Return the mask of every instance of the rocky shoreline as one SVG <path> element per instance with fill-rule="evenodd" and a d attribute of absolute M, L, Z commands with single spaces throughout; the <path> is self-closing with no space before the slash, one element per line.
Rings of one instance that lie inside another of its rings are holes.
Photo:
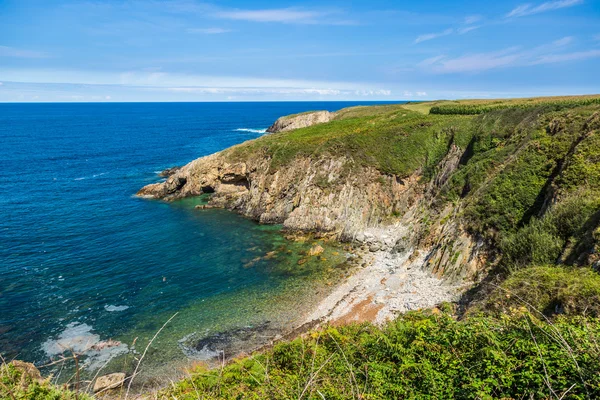
<path fill-rule="evenodd" d="M 433 206 L 436 196 L 459 164 L 463 150 L 452 144 L 433 177 L 424 185 L 420 169 L 408 177 L 391 176 L 369 167 L 352 165 L 353 160 L 344 157 L 327 159 L 298 156 L 285 165 L 272 168 L 271 160 L 260 152 L 249 154 L 243 161 L 235 157 L 230 149 L 196 160 L 178 169 L 165 171 L 166 181 L 146 186 L 138 192 L 139 196 L 170 201 L 185 197 L 210 194 L 210 201 L 197 209 L 225 208 L 264 223 L 281 223 L 288 232 L 316 234 L 347 242 L 361 249 L 362 257 L 354 274 L 343 282 L 338 283 L 336 289 L 313 310 L 307 312 L 303 325 L 365 321 L 382 323 L 405 311 L 434 307 L 442 302 L 455 301 L 477 278 L 487 259 L 484 241 L 468 234 L 455 218 L 456 210 L 451 207 L 438 209 Z M 280 118 L 268 130 L 274 134 L 329 121 L 335 113 L 318 112 Z"/>

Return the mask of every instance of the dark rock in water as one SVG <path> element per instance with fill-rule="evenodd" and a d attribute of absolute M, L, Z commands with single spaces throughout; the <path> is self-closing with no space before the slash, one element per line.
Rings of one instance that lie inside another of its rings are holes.
<path fill-rule="evenodd" d="M 168 177 L 175 174 L 177 172 L 182 168 L 179 166 L 173 166 L 175 167 L 168 168 L 160 172 L 158 175 L 162 177 Z"/>
<path fill-rule="evenodd" d="M 198 209 L 210 209 L 217 208 L 217 206 L 206 204 L 202 205 L 197 205 L 193 208 Z"/>
<path fill-rule="evenodd" d="M 266 321 L 257 325 L 236 328 L 203 336 L 196 333 L 187 336 L 179 341 L 179 346 L 187 357 L 204 361 L 218 360 L 224 353 L 227 358 L 232 357 L 244 352 L 252 351 L 269 343 L 282 333 L 279 329 L 273 326 L 270 321 Z"/>

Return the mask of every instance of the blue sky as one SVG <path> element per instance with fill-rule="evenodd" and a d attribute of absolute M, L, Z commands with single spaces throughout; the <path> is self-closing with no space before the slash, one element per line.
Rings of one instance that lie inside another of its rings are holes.
<path fill-rule="evenodd" d="M 600 0 L 500 1 L 330 1 L 275 1 L 127 0 L 116 1 L 0 0 L 0 101 L 226 101 L 271 100 L 379 100 L 500 97 L 600 93 Z"/>

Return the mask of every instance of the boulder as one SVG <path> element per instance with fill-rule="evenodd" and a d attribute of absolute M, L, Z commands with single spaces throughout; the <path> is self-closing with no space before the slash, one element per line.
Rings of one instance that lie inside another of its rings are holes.
<path fill-rule="evenodd" d="M 111 374 L 105 375 L 97 378 L 93 388 L 94 393 L 111 389 L 115 389 L 121 387 L 123 384 L 126 376 L 125 373 L 113 373 Z"/>
<path fill-rule="evenodd" d="M 42 380 L 40 372 L 34 365 L 34 364 L 17 360 L 14 360 L 9 363 L 12 365 L 18 370 L 20 370 L 24 375 L 33 380 Z"/>

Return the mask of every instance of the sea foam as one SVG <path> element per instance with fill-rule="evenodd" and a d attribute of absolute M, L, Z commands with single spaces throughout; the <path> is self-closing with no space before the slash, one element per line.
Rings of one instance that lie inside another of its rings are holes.
<path fill-rule="evenodd" d="M 264 129 L 260 129 L 242 128 L 237 128 L 239 129 L 235 129 L 235 131 L 242 132 L 260 133 L 266 133 L 266 128 Z"/>

